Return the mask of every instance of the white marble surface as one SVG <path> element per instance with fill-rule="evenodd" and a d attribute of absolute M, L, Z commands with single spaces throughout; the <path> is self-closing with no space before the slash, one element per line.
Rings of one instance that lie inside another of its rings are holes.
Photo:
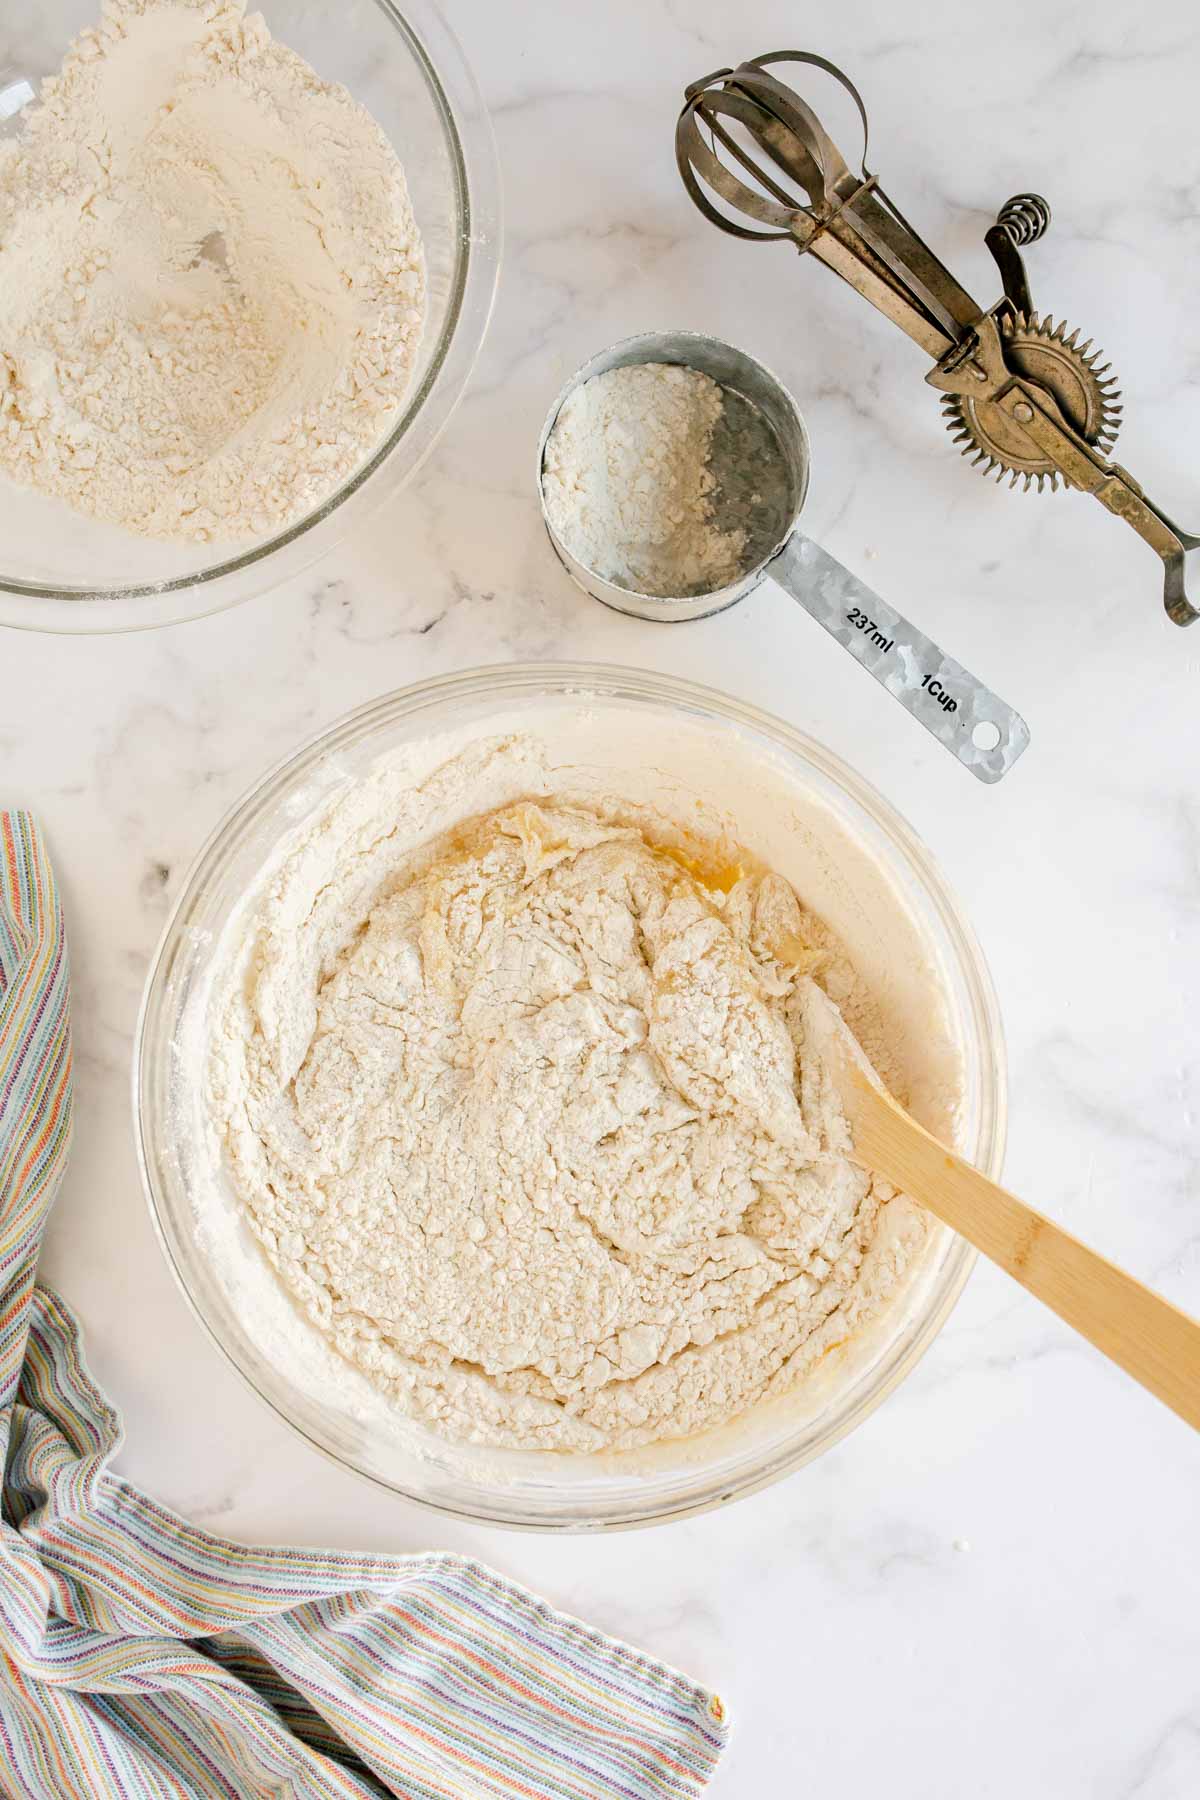
<path fill-rule="evenodd" d="M 196 1519 L 251 1537 L 468 1550 L 723 1688 L 737 1733 L 713 1792 L 725 1796 L 886 1792 L 891 1799 L 1188 1800 L 1200 1789 L 1200 1441 L 994 1272 L 981 1268 L 926 1362 L 864 1428 L 814 1467 L 721 1515 L 603 1541 L 556 1541 L 447 1526 L 325 1465 L 247 1394 L 190 1317 L 155 1247 L 134 1163 L 127 1089 L 131 1036 L 146 963 L 188 861 L 226 807 L 268 762 L 357 702 L 435 671 L 515 658 L 593 657 L 681 671 L 771 708 L 829 742 L 881 788 L 929 842 L 976 922 L 1007 1016 L 1012 1072 L 1010 1184 L 1179 1301 L 1200 1312 L 1197 975 L 1200 952 L 1199 628 L 1181 634 L 1162 617 L 1158 565 L 1137 539 L 1082 497 L 1028 498 L 986 486 L 955 459 L 916 350 L 817 267 L 716 236 L 688 206 L 674 176 L 670 133 L 681 85 L 727 60 L 805 40 L 851 68 L 872 109 L 874 160 L 891 190 L 982 300 L 998 291 L 981 235 L 996 204 L 1026 185 L 1049 195 L 1056 221 L 1030 259 L 1035 298 L 1106 344 L 1124 381 L 1129 415 L 1118 453 L 1167 506 L 1200 530 L 1200 329 L 1195 278 L 1200 256 L 1199 21 L 1193 6 L 1010 2 L 1000 12 L 845 0 L 820 23 L 784 0 L 619 0 L 603 6 L 455 0 L 450 10 L 494 107 L 509 206 L 507 249 L 496 320 L 472 389 L 433 459 L 402 501 L 295 585 L 211 621 L 123 640 L 0 636 L 2 786 L 44 819 L 65 889 L 76 969 L 79 1117 L 75 1158 L 50 1231 L 45 1266 L 83 1313 L 95 1368 L 129 1419 L 121 1467 Z M 574 591 L 543 541 L 529 475 L 543 408 L 574 364 L 618 335 L 655 326 L 695 326 L 731 337 L 778 369 L 805 407 L 817 452 L 807 525 L 1023 711 L 1034 733 L 1024 764 L 996 791 L 977 786 L 774 590 L 729 615 L 673 630 L 617 619 Z"/>

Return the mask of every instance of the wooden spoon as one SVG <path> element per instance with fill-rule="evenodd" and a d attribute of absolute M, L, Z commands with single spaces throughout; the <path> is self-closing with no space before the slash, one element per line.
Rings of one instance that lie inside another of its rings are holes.
<path fill-rule="evenodd" d="M 857 1161 L 901 1189 L 961 1235 L 1196 1429 L 1200 1429 L 1200 1324 L 969 1165 L 912 1119 L 887 1093 L 835 1005 L 811 981 L 806 983 L 805 1008 L 811 1042 L 827 1063 L 843 1104 Z"/>

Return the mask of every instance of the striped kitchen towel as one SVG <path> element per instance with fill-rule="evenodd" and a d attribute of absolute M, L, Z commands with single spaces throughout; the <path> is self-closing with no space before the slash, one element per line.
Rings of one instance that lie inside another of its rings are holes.
<path fill-rule="evenodd" d="M 108 1470 L 121 1438 L 120 1418 L 85 1370 L 76 1323 L 63 1301 L 34 1279 L 41 1232 L 68 1154 L 72 1111 L 67 952 L 53 875 L 30 816 L 0 812 L 0 1437 L 5 1459 L 0 1524 L 0 1791 L 6 1800 L 365 1799 L 633 1800 L 697 1795 L 709 1783 L 728 1730 L 720 1700 L 670 1668 L 560 1613 L 483 1566 L 450 1555 L 376 1556 L 241 1546 L 190 1526 Z"/>

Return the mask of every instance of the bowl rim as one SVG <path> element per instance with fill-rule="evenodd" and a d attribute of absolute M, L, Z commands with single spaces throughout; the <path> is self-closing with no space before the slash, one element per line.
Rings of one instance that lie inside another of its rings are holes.
<path fill-rule="evenodd" d="M 493 125 L 478 82 L 459 41 L 436 0 L 407 0 L 403 11 L 391 0 L 372 0 L 376 8 L 403 37 L 439 115 L 445 137 L 455 201 L 458 248 L 448 306 L 430 361 L 418 385 L 405 394 L 401 410 L 386 435 L 346 480 L 320 504 L 273 536 L 198 570 L 163 579 L 104 586 L 26 581 L 0 572 L 0 627 L 54 634 L 123 633 L 188 622 L 222 612 L 301 574 L 397 490 L 367 487 L 421 420 L 428 427 L 402 480 L 406 484 L 430 454 L 461 401 L 485 341 L 495 303 L 500 271 L 503 225 L 499 155 Z M 425 410 L 445 376 L 437 412 Z M 279 552 L 285 566 L 268 574 Z"/>
<path fill-rule="evenodd" d="M 193 1316 L 248 1390 L 292 1431 L 336 1467 L 383 1491 L 438 1515 L 489 1527 L 566 1535 L 632 1529 L 695 1516 L 768 1488 L 828 1451 L 865 1420 L 913 1370 L 949 1319 L 979 1255 L 965 1239 L 955 1238 L 949 1253 L 955 1264 L 935 1304 L 914 1323 L 890 1367 L 813 1441 L 779 1449 L 754 1470 L 722 1482 L 714 1477 L 705 1493 L 648 1504 L 644 1510 L 623 1504 L 619 1516 L 543 1517 L 527 1509 L 448 1504 L 360 1465 L 330 1447 L 267 1393 L 221 1335 L 189 1281 L 157 1197 L 144 1105 L 148 1026 L 188 904 L 220 854 L 229 855 L 297 768 L 319 751 L 326 755 L 392 712 L 408 717 L 447 699 L 590 696 L 601 690 L 606 698 L 658 701 L 722 715 L 796 751 L 864 808 L 919 878 L 952 944 L 976 1010 L 980 1041 L 988 1046 L 990 1068 L 982 1085 L 978 1166 L 994 1180 L 1002 1173 L 1007 1131 L 1008 1070 L 1003 1024 L 991 972 L 972 926 L 924 841 L 875 786 L 826 746 L 783 718 L 708 685 L 632 665 L 556 661 L 484 665 L 427 678 L 384 693 L 348 711 L 273 762 L 226 810 L 191 860 L 149 965 L 135 1027 L 131 1074 L 132 1119 L 140 1178 L 154 1232 L 170 1270 Z"/>

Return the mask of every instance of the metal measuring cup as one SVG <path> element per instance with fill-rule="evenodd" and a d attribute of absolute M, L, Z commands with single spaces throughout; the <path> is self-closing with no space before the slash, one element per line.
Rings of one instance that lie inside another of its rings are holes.
<path fill-rule="evenodd" d="M 575 582 L 594 598 L 623 613 L 648 620 L 678 622 L 707 617 L 736 604 L 770 575 L 878 682 L 977 778 L 992 784 L 1003 777 L 1030 742 L 1026 721 L 797 527 L 809 480 L 810 444 L 804 421 L 790 393 L 761 363 L 719 339 L 690 332 L 646 333 L 617 343 L 586 362 L 561 390 L 546 418 L 538 448 L 538 487 L 544 522 L 556 553 Z M 717 590 L 666 598 L 629 591 L 576 560 L 552 527 L 546 505 L 542 476 L 546 445 L 563 403 L 580 384 L 611 369 L 647 363 L 682 364 L 707 374 L 724 389 L 723 417 L 713 436 L 711 467 L 718 483 L 713 495 L 714 521 L 720 529 L 743 528 L 747 537 L 745 569 L 734 583 Z"/>

